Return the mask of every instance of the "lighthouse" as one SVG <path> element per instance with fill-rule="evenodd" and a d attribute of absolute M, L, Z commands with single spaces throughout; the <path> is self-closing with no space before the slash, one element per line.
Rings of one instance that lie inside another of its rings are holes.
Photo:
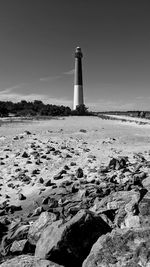
<path fill-rule="evenodd" d="M 83 87 L 82 70 L 82 59 L 83 55 L 80 47 L 77 47 L 75 51 L 75 63 L 74 80 L 74 93 L 73 106 L 73 110 L 76 110 L 76 107 L 80 105 L 82 105 L 84 104 L 83 93 Z"/>

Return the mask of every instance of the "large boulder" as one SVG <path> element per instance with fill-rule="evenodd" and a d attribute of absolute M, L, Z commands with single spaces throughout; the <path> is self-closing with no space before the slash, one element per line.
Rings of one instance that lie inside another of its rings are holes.
<path fill-rule="evenodd" d="M 4 236 L 1 243 L 0 248 L 0 253 L 3 255 L 9 254 L 8 253 L 13 242 L 16 241 L 23 240 L 27 238 L 27 236 L 29 228 L 29 224 L 23 225 L 21 225 L 21 222 L 12 222 L 8 230 L 7 235 Z"/>
<path fill-rule="evenodd" d="M 48 212 L 46 211 L 47 212 L 42 212 L 38 219 L 30 226 L 28 234 L 28 239 L 30 243 L 30 244 L 35 245 L 36 245 L 36 244 L 40 237 L 43 230 L 49 225 L 56 220 L 56 215 L 53 213 Z"/>
<path fill-rule="evenodd" d="M 36 257 L 28 255 L 22 255 L 17 257 L 16 257 L 6 261 L 7 262 L 5 262 L 1 264 L 0 263 L 0 267 L 64 267 L 57 264 L 46 260 L 42 260 Z"/>
<path fill-rule="evenodd" d="M 134 267 L 140 266 L 149 267 L 150 265 L 150 228 L 142 229 L 138 228 L 133 230 L 129 229 L 123 229 L 114 230 L 106 235 L 101 236 L 93 246 L 89 255 L 82 265 L 82 267 L 125 267 L 125 266 Z"/>
<path fill-rule="evenodd" d="M 109 168 L 114 170 L 118 170 L 121 169 L 126 168 L 128 161 L 128 157 L 123 157 L 121 156 L 117 158 L 112 158 L 109 163 Z"/>
<path fill-rule="evenodd" d="M 57 221 L 47 227 L 43 232 L 36 246 L 35 256 L 37 256 L 43 259 L 48 259 L 58 263 L 58 264 L 62 264 L 66 267 L 71 267 L 80 266 L 89 253 L 92 246 L 100 236 L 107 233 L 111 231 L 111 229 L 105 221 L 100 217 L 89 211 L 85 210 L 80 210 L 71 220 L 64 224 L 63 225 L 61 221 Z"/>
<path fill-rule="evenodd" d="M 114 192 L 107 196 L 103 198 L 99 201 L 96 199 L 93 207 L 89 208 L 91 210 L 98 214 L 105 213 L 113 222 L 115 226 L 122 228 L 128 227 L 129 225 L 129 219 L 131 222 L 131 216 L 133 216 L 137 215 L 137 213 L 139 202 L 141 198 L 141 194 L 139 190 L 133 190 L 129 191 L 124 191 Z M 132 223 L 134 220 L 138 221 L 138 218 L 132 218 Z M 135 226 L 137 227 L 137 223 Z M 125 219 L 128 218 L 127 220 Z"/>
<path fill-rule="evenodd" d="M 147 192 L 147 193 L 140 202 L 139 205 L 139 210 L 140 222 L 143 227 L 149 227 L 150 225 L 150 191 Z"/>

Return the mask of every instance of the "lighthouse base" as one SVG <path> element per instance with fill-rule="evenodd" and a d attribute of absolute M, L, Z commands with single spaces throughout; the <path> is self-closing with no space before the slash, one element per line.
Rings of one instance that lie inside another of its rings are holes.
<path fill-rule="evenodd" d="M 83 86 L 81 85 L 74 85 L 74 97 L 73 110 L 76 110 L 76 107 L 79 105 L 83 105 L 84 104 L 83 97 Z"/>

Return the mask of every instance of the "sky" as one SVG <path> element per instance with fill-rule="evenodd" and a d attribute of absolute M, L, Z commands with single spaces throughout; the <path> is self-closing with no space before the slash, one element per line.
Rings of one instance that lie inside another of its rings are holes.
<path fill-rule="evenodd" d="M 150 110 L 150 0 L 0 0 L 0 101 L 9 100 L 16 102 L 24 99 L 31 101 L 36 99 L 41 100 L 45 103 L 72 106 L 73 99 L 74 65 L 74 51 L 77 46 L 81 47 L 83 54 L 83 79 L 85 104 L 91 110 L 103 111 L 108 110 Z"/>

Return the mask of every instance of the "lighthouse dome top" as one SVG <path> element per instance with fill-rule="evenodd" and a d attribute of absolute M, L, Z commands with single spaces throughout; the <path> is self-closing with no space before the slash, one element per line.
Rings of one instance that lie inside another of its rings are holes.
<path fill-rule="evenodd" d="M 76 48 L 77 53 L 78 51 L 81 52 L 81 48 L 79 46 L 77 47 Z"/>
<path fill-rule="evenodd" d="M 77 47 L 76 48 L 75 53 L 75 57 L 78 58 L 82 58 L 83 54 L 82 56 L 81 48 L 79 46 Z"/>

